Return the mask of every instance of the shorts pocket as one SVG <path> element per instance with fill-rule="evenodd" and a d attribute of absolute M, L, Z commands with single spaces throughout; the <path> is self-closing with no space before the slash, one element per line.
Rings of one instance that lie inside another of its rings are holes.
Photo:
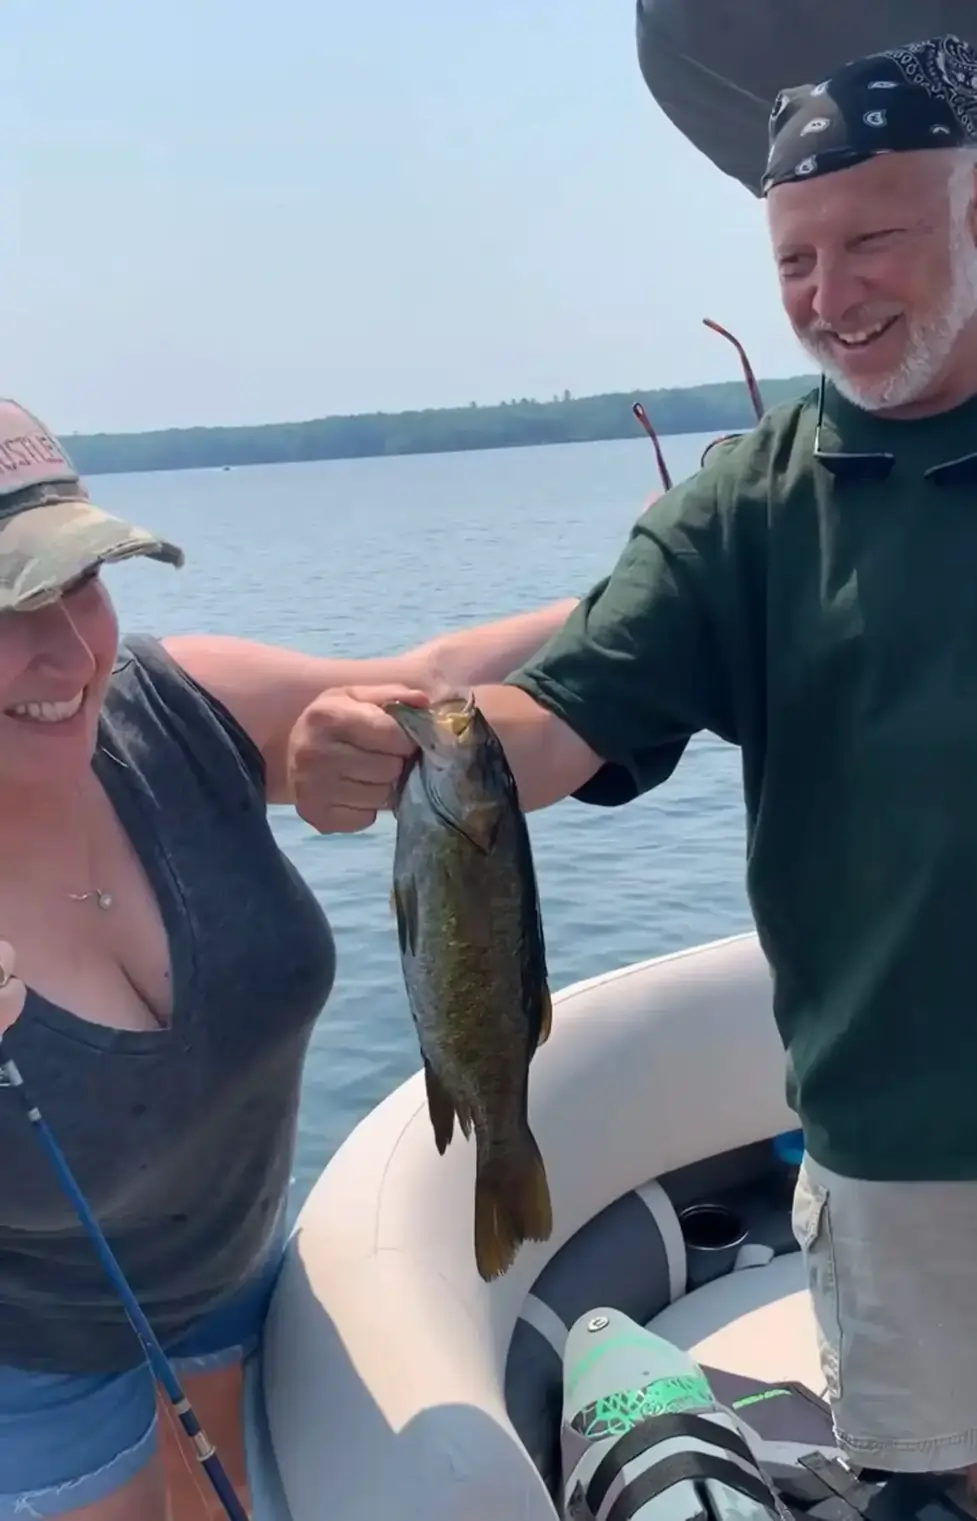
<path fill-rule="evenodd" d="M 804 1255 L 818 1338 L 820 1360 L 827 1394 L 830 1400 L 839 1401 L 842 1395 L 841 1360 L 841 1330 L 835 1249 L 832 1234 L 829 1194 L 826 1188 L 811 1177 L 806 1166 L 801 1167 L 795 1190 L 792 1213 L 792 1230 Z"/>

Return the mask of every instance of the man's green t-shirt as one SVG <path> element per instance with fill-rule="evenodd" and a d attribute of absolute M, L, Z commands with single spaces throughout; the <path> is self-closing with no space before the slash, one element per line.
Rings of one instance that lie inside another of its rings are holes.
<path fill-rule="evenodd" d="M 760 940 L 774 974 L 774 1012 L 789 1056 L 790 1092 L 815 1160 L 848 1176 L 893 1180 L 977 1178 L 977 468 L 928 480 L 924 471 L 977 450 L 977 398 L 948 414 L 910 422 L 889 421 L 856 409 L 828 387 L 821 450 L 887 452 L 896 457 L 888 480 L 835 476 L 814 458 L 816 395 L 771 411 L 752 434 L 713 453 L 703 470 L 653 504 L 639 520 L 612 575 L 594 589 L 539 658 L 509 679 L 567 722 L 608 764 L 579 795 L 592 802 L 621 803 L 667 779 L 694 733 L 707 730 L 741 747 L 748 828 L 747 884 Z"/>

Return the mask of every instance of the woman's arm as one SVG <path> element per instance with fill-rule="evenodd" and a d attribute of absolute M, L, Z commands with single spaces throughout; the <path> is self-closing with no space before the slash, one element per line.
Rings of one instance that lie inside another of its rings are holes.
<path fill-rule="evenodd" d="M 480 685 L 498 683 L 537 652 L 562 627 L 577 601 L 569 599 L 528 613 L 442 635 L 399 655 L 359 660 L 347 660 L 316 657 L 265 644 L 225 636 L 193 635 L 167 637 L 163 642 L 169 653 L 196 681 L 227 707 L 262 752 L 267 772 L 269 802 L 292 802 L 287 763 L 290 736 L 298 720 L 322 695 L 346 687 L 400 687 L 432 697 Z"/>

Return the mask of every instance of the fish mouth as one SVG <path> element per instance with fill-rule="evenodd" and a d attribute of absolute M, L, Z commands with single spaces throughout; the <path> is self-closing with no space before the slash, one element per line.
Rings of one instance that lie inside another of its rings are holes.
<path fill-rule="evenodd" d="M 452 697 L 425 708 L 417 707 L 399 700 L 392 701 L 384 705 L 384 711 L 396 721 L 405 734 L 423 749 L 431 750 L 437 747 L 439 736 L 449 735 L 454 739 L 464 738 L 471 726 L 475 712 L 474 695 L 469 693 L 468 697 Z"/>
<path fill-rule="evenodd" d="M 430 742 L 433 720 L 430 709 L 417 707 L 398 699 L 384 704 L 384 710 L 399 726 L 406 735 L 419 745 Z"/>
<path fill-rule="evenodd" d="M 469 692 L 467 697 L 455 696 L 438 705 L 437 719 L 459 740 L 466 736 L 474 720 L 476 711 L 474 692 Z"/>

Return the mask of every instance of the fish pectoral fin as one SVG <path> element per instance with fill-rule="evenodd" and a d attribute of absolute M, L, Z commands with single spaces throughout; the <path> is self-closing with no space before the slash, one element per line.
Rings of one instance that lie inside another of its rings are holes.
<path fill-rule="evenodd" d="M 537 1043 L 537 1048 L 545 1044 L 552 1032 L 553 1012 L 551 995 L 548 985 L 544 983 L 541 992 L 541 1008 L 540 1031 Z"/>
<path fill-rule="evenodd" d="M 465 837 L 483 854 L 488 855 L 495 847 L 502 821 L 502 814 L 497 806 L 493 803 L 474 807 L 466 815 L 464 821 L 460 828 Z"/>
<path fill-rule="evenodd" d="M 444 1154 L 453 1136 L 455 1113 L 455 1107 L 450 1095 L 434 1071 L 427 1057 L 423 1056 L 423 1063 L 428 1109 L 437 1149 L 440 1155 Z"/>
<path fill-rule="evenodd" d="M 392 903 L 396 917 L 399 943 L 401 954 L 416 954 L 418 934 L 418 905 L 416 887 L 412 878 L 407 878 L 399 883 L 395 883 L 392 892 Z"/>

